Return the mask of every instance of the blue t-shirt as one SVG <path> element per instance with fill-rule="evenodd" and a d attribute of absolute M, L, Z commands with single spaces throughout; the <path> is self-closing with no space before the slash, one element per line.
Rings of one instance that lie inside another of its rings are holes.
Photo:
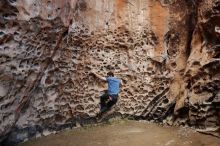
<path fill-rule="evenodd" d="M 120 90 L 120 86 L 121 80 L 118 79 L 114 77 L 106 77 L 106 79 L 108 83 L 108 94 L 110 95 L 114 95 L 118 94 Z"/>

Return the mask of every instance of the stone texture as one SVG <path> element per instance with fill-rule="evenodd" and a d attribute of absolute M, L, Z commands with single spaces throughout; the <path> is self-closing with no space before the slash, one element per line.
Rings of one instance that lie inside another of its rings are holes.
<path fill-rule="evenodd" d="M 100 94 L 107 86 L 89 73 L 93 70 L 105 76 L 109 70 L 114 70 L 116 76 L 122 79 L 125 84 L 122 88 L 119 101 L 116 107 L 116 114 L 125 117 L 131 116 L 140 119 L 144 119 L 174 125 L 186 125 L 198 128 L 202 132 L 207 132 L 220 137 L 220 103 L 220 81 L 219 44 L 220 27 L 219 14 L 220 4 L 219 0 L 202 0 L 198 1 L 176 0 L 102 0 L 68 0 L 64 1 L 54 0 L 2 0 L 0 4 L 0 117 L 0 139 L 9 142 L 16 143 L 34 136 L 46 135 L 67 128 L 73 127 L 83 123 L 90 123 L 99 110 L 98 104 Z"/>

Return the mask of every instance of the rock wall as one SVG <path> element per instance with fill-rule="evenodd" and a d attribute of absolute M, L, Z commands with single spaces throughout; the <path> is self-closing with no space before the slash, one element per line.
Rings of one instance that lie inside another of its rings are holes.
<path fill-rule="evenodd" d="M 202 132 L 208 132 L 216 136 L 220 136 L 220 89 L 220 79 L 219 46 L 220 25 L 219 16 L 220 4 L 219 0 L 202 0 L 198 1 L 176 0 L 85 0 L 67 0 L 63 1 L 55 0 L 2 0 L 0 4 L 0 112 L 0 139 L 4 142 L 17 143 L 32 137 L 45 135 L 84 123 L 92 122 L 99 109 L 98 105 L 101 92 L 106 89 L 106 84 L 101 82 L 92 75 L 90 71 L 95 71 L 104 76 L 111 70 L 124 82 L 116 108 L 115 116 L 127 117 L 131 116 L 138 119 L 145 119 L 172 125 L 186 125 L 198 128 Z"/>

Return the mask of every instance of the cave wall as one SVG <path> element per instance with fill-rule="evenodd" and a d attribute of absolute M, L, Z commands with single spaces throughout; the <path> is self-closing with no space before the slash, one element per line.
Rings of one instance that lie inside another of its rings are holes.
<path fill-rule="evenodd" d="M 138 119 L 145 119 L 172 125 L 186 125 L 198 128 L 202 132 L 208 132 L 219 137 L 220 112 L 219 107 L 220 98 L 219 63 L 219 44 L 220 27 L 219 14 L 220 4 L 219 0 L 202 0 L 198 1 L 176 0 L 70 0 L 63 1 L 55 0 L 16 0 L 2 0 L 0 4 L 0 106 L 0 136 L 2 140 L 10 141 L 16 143 L 32 137 L 50 134 L 63 129 L 73 127 L 82 122 L 91 122 L 99 110 L 98 104 L 101 92 L 106 89 L 106 84 L 99 81 L 89 72 L 94 71 L 104 76 L 108 71 L 113 70 L 117 76 L 125 83 L 121 90 L 119 101 L 117 105 L 115 114 L 124 117 L 131 116 Z"/>

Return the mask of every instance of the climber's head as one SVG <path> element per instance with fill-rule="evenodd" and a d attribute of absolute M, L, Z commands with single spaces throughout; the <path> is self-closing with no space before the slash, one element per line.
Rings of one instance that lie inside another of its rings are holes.
<path fill-rule="evenodd" d="M 107 74 L 107 77 L 114 77 L 114 76 L 113 72 L 109 71 Z"/>

